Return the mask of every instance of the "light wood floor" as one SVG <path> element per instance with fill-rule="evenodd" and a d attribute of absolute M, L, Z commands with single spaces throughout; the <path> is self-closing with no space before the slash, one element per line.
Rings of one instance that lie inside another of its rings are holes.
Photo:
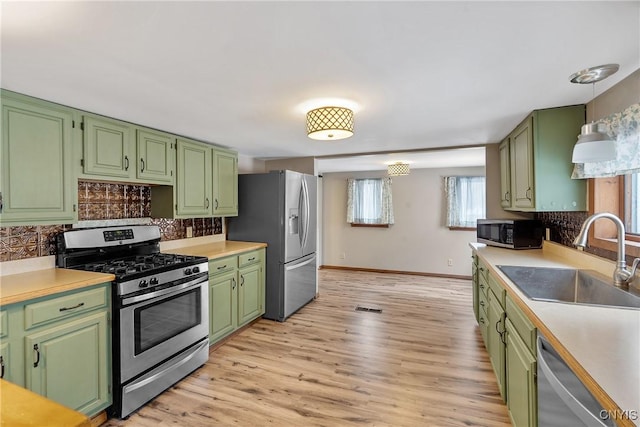
<path fill-rule="evenodd" d="M 320 297 L 283 323 L 261 320 L 211 353 L 208 363 L 124 421 L 110 419 L 105 426 L 288 426 L 510 426 L 507 411 L 499 395 L 494 375 L 473 316 L 470 281 L 463 280 L 333 270 L 320 270 Z M 382 314 L 354 311 L 357 305 L 383 309 Z"/>

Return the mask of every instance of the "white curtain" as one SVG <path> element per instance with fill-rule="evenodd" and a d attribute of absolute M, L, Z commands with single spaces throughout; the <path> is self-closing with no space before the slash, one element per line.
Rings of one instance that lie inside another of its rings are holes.
<path fill-rule="evenodd" d="M 599 121 L 607 126 L 609 136 L 616 141 L 616 160 L 610 161 L 579 164 L 575 164 L 572 178 L 577 179 L 604 177 L 631 174 L 640 172 L 640 103 L 632 105 L 620 113 L 613 114 Z"/>
<path fill-rule="evenodd" d="M 447 202 L 446 223 L 446 227 L 476 228 L 478 218 L 484 218 L 486 214 L 485 181 L 485 177 L 453 176 L 443 178 L 445 181 L 445 190 Z"/>
<path fill-rule="evenodd" d="M 378 178 L 374 179 L 347 179 L 347 222 L 359 224 L 393 224 L 394 222 L 392 201 L 391 178 Z"/>

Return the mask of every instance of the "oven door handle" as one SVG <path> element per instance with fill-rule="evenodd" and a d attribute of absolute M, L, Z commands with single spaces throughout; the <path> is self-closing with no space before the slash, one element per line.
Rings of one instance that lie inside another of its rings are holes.
<path fill-rule="evenodd" d="M 121 301 L 122 306 L 127 306 L 136 303 L 152 299 L 186 289 L 199 284 L 206 282 L 208 276 L 202 276 L 188 282 L 172 287 L 149 293 L 127 298 L 123 298 Z"/>
<path fill-rule="evenodd" d="M 141 381 L 133 383 L 124 387 L 125 393 L 129 393 L 150 383 L 154 381 L 158 378 L 166 374 L 167 372 L 175 370 L 189 361 L 199 353 L 204 347 L 210 345 L 207 339 L 197 346 L 190 351 L 190 354 L 178 362 L 169 366 L 161 371 L 155 373 Z"/>

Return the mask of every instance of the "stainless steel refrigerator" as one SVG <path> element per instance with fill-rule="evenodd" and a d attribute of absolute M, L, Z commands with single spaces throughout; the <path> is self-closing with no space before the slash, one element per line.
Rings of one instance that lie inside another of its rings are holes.
<path fill-rule="evenodd" d="M 239 216 L 229 218 L 227 230 L 229 240 L 264 242 L 268 244 L 266 251 L 266 273 L 265 318 L 283 321 L 314 298 L 316 293 L 316 229 L 317 177 L 288 170 L 282 170 L 269 173 L 238 175 L 238 200 Z"/>

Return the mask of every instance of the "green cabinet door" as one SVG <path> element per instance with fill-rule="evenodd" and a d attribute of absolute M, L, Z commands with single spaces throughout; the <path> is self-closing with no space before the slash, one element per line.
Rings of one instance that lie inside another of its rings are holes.
<path fill-rule="evenodd" d="M 488 295 L 488 329 L 487 346 L 492 366 L 495 373 L 500 393 L 503 399 L 506 399 L 505 380 L 505 344 L 503 335 L 505 328 L 504 324 L 505 320 L 505 312 L 494 292 L 489 288 Z"/>
<path fill-rule="evenodd" d="M 202 217 L 211 216 L 212 211 L 211 190 L 211 148 L 207 145 L 181 139 L 177 140 L 177 175 L 176 196 L 177 202 L 176 211 L 177 215 L 197 217 Z"/>
<path fill-rule="evenodd" d="M 262 274 L 262 267 L 260 263 L 241 268 L 238 272 L 238 326 L 243 325 L 261 315 L 263 309 Z"/>
<path fill-rule="evenodd" d="M 500 169 L 500 178 L 501 200 L 501 205 L 503 208 L 507 208 L 511 207 L 511 179 L 510 156 L 510 138 L 508 137 L 500 143 L 499 147 Z"/>
<path fill-rule="evenodd" d="M 164 184 L 173 184 L 174 144 L 174 140 L 170 135 L 138 129 L 136 134 L 137 136 L 137 177 L 148 182 L 154 182 Z"/>
<path fill-rule="evenodd" d="M 513 427 L 537 427 L 537 407 L 536 360 L 520 337 L 511 321 L 507 317 L 506 322 L 506 337 L 507 405 Z"/>
<path fill-rule="evenodd" d="M 77 184 L 73 181 L 72 152 L 73 148 L 72 137 L 73 114 L 71 110 L 54 104 L 36 101 L 26 97 L 14 96 L 2 91 L 2 146 L 0 152 L 0 164 L 2 168 L 0 175 L 0 222 L 11 225 L 24 224 L 55 224 L 68 223 L 77 221 L 77 215 L 75 211 L 77 196 Z"/>
<path fill-rule="evenodd" d="M 531 116 L 525 121 L 512 133 L 511 140 L 511 169 L 510 173 L 511 177 L 511 186 L 512 190 L 513 206 L 517 208 L 531 208 L 535 206 L 534 195 L 534 178 L 533 174 L 534 170 L 533 159 L 533 137 L 532 133 L 533 125 L 533 117 Z"/>
<path fill-rule="evenodd" d="M 110 361 L 110 344 L 107 311 L 102 311 L 97 313 L 35 333 L 27 335 L 25 339 L 26 363 L 26 385 L 28 389 L 87 415 L 93 415 L 111 404 L 109 367 Z"/>
<path fill-rule="evenodd" d="M 214 276 L 210 276 L 210 290 L 209 294 L 210 304 L 210 328 L 209 337 L 210 343 L 214 343 L 225 336 L 234 331 L 237 326 L 237 273 L 235 269 L 232 272 Z"/>
<path fill-rule="evenodd" d="M 131 140 L 133 132 L 131 127 L 125 123 L 98 117 L 85 116 L 83 120 L 83 156 L 82 165 L 84 174 L 121 178 L 131 178 L 136 155 L 132 152 L 133 146 Z"/>
<path fill-rule="evenodd" d="M 474 254 L 472 257 L 472 291 L 473 309 L 475 318 L 478 323 L 479 320 L 479 291 L 480 293 L 479 286 L 478 268 L 477 261 L 477 255 Z"/>
<path fill-rule="evenodd" d="M 237 159 L 237 153 L 227 150 L 213 149 L 213 214 L 217 216 L 237 216 L 238 212 L 237 201 L 238 186 Z"/>

